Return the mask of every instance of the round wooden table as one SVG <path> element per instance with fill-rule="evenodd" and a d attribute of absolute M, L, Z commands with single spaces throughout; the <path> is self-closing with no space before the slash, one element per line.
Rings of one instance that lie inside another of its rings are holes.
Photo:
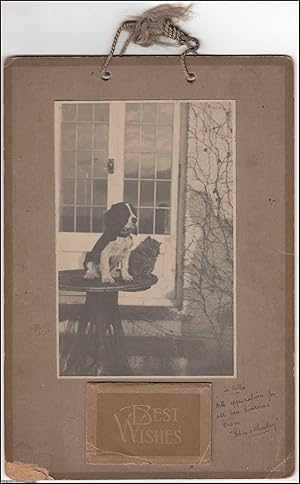
<path fill-rule="evenodd" d="M 110 376 L 111 375 L 130 375 L 131 371 L 124 346 L 124 336 L 118 301 L 118 295 L 119 291 L 131 292 L 144 291 L 148 289 L 158 281 L 157 277 L 152 274 L 148 277 L 127 282 L 117 279 L 114 284 L 102 284 L 100 278 L 91 280 L 84 278 L 84 270 L 67 270 L 59 272 L 59 289 L 65 291 L 86 292 L 86 297 L 85 302 L 79 322 L 77 334 L 77 342 L 69 359 L 68 366 L 73 374 L 77 367 L 80 375 L 82 373 L 84 353 L 84 348 L 82 348 L 82 340 L 88 331 L 94 331 L 96 341 L 94 355 L 94 366 L 96 375 Z"/>

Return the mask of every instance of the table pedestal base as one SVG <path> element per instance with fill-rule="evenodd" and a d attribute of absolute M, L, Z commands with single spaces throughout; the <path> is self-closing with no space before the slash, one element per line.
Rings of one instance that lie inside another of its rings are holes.
<path fill-rule="evenodd" d="M 85 371 L 87 350 L 89 355 L 93 354 L 94 361 L 90 365 L 98 376 L 113 375 L 129 375 L 132 373 L 128 362 L 124 346 L 124 334 L 118 304 L 118 291 L 111 291 L 109 292 L 87 292 L 86 299 L 78 329 L 76 350 L 73 353 L 70 367 L 78 373 L 75 374 L 81 373 Z M 87 337 L 87 335 L 93 336 L 89 340 L 93 347 L 86 348 L 81 344 Z"/>

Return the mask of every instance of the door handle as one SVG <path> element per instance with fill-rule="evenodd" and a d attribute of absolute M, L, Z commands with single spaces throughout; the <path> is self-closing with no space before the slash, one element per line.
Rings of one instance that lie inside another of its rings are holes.
<path fill-rule="evenodd" d="M 110 158 L 107 163 L 107 170 L 108 174 L 113 174 L 114 172 L 114 170 L 115 160 Z"/>

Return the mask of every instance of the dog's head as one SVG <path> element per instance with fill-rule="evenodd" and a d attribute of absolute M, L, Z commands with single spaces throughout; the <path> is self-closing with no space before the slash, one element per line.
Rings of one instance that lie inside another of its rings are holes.
<path fill-rule="evenodd" d="M 136 212 L 132 205 L 128 203 L 120 202 L 113 205 L 105 214 L 105 231 L 109 232 L 112 238 L 119 236 L 126 236 L 132 234 L 137 235 L 137 217 Z"/>

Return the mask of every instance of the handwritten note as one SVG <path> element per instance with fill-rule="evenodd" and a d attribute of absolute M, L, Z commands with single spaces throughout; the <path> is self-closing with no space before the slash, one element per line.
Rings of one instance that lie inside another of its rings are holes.
<path fill-rule="evenodd" d="M 242 438 L 250 438 L 272 432 L 276 433 L 279 423 L 272 410 L 273 405 L 276 399 L 276 395 L 274 391 L 268 389 L 261 391 L 256 391 L 242 384 L 225 385 L 222 394 L 218 396 L 215 402 L 215 408 L 217 423 L 221 424 L 227 434 L 233 438 L 237 439 Z"/>

